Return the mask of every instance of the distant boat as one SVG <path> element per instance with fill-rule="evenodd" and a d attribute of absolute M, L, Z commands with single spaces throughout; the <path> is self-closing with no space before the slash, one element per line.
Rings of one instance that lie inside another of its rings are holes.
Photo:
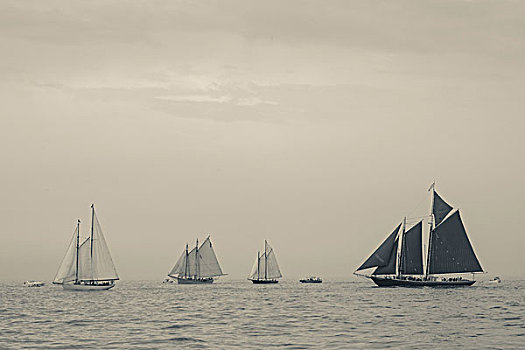
<path fill-rule="evenodd" d="M 493 283 L 497 284 L 502 282 L 500 278 L 500 277 L 497 276 L 495 277 L 491 280 L 490 279 L 489 283 Z"/>
<path fill-rule="evenodd" d="M 29 281 L 25 281 L 23 284 L 28 287 L 41 287 L 45 285 L 45 283 L 40 281 L 27 280 Z"/>
<path fill-rule="evenodd" d="M 278 283 L 277 277 L 278 278 L 282 277 L 273 248 L 272 249 L 265 239 L 265 250 L 262 256 L 259 251 L 257 254 L 257 258 L 252 269 L 249 279 L 255 284 L 271 284 Z"/>
<path fill-rule="evenodd" d="M 300 280 L 301 283 L 321 283 L 323 282 L 321 278 L 315 276 L 311 276 Z"/>
<path fill-rule="evenodd" d="M 209 235 L 204 242 L 199 246 L 198 239 L 195 247 L 190 252 L 187 243 L 185 249 L 181 256 L 177 261 L 175 265 L 169 273 L 168 276 L 176 279 L 179 284 L 208 284 L 213 283 L 215 277 L 217 277 L 225 275 L 222 270 L 215 253 Z"/>
<path fill-rule="evenodd" d="M 360 275 L 357 271 L 376 267 L 370 275 L 362 275 L 371 279 L 379 286 L 469 286 L 475 283 L 475 279 L 469 279 L 457 274 L 484 272 L 474 252 L 461 219 L 459 210 L 455 210 L 437 194 L 434 183 L 429 190 L 432 190 L 432 211 L 429 216 L 430 220 L 429 245 L 425 269 L 423 265 L 422 229 L 423 225 L 423 219 L 406 231 L 406 218 L 353 274 Z"/>
<path fill-rule="evenodd" d="M 102 290 L 106 290 L 114 287 L 114 281 L 119 279 L 107 245 L 103 235 L 101 227 L 95 213 L 94 205 L 91 205 L 91 227 L 90 236 L 84 239 L 80 240 L 80 220 L 77 221 L 77 225 L 70 244 L 65 256 L 56 275 L 53 283 L 62 285 L 65 290 L 93 291 Z"/>

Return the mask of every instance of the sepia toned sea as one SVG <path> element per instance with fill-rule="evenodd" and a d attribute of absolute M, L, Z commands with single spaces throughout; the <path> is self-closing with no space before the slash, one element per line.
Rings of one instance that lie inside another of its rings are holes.
<path fill-rule="evenodd" d="M 212 285 L 183 285 L 148 282 L 119 281 L 114 289 L 101 292 L 79 292 L 65 291 L 59 286 L 47 285 L 40 288 L 25 288 L 21 282 L 0 282 L 0 349 L 374 349 L 394 348 L 411 349 L 525 349 L 525 281 L 504 281 L 500 285 L 481 281 L 469 288 L 378 288 L 366 280 L 326 281 L 322 284 L 301 284 L 297 281 L 285 280 L 276 285 L 253 285 L 248 281 L 234 281 L 223 279 Z"/>

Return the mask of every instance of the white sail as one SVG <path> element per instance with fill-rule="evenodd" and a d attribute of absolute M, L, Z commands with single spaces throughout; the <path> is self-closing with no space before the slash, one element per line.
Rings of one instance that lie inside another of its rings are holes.
<path fill-rule="evenodd" d="M 260 267 L 260 259 L 259 254 L 258 252 L 258 256 L 255 261 L 250 274 L 249 279 L 258 279 L 260 275 L 259 274 L 258 272 Z"/>
<path fill-rule="evenodd" d="M 76 242 L 78 226 L 75 230 L 72 238 L 68 248 L 60 266 L 54 279 L 53 283 L 58 284 L 70 281 L 71 269 L 73 273 L 73 280 L 75 275 L 76 253 Z"/>
<path fill-rule="evenodd" d="M 108 247 L 103 235 L 101 227 L 97 217 L 93 211 L 93 241 L 91 264 L 92 280 L 118 280 L 119 278 Z"/>
<path fill-rule="evenodd" d="M 172 269 L 168 274 L 168 276 L 175 277 L 180 277 L 185 275 L 186 261 L 186 250 L 184 250 L 184 251 L 180 257 L 177 261 Z"/>
<path fill-rule="evenodd" d="M 209 236 L 202 244 L 199 248 L 198 253 L 198 267 L 199 277 L 212 277 L 224 275 L 212 246 Z"/>

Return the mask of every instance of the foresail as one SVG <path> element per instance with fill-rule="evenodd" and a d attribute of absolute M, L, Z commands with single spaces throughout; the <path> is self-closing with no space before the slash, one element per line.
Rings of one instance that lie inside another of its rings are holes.
<path fill-rule="evenodd" d="M 168 276 L 173 277 L 181 277 L 185 275 L 186 261 L 186 250 L 184 250 L 182 254 L 177 261 L 172 269 L 168 274 Z"/>
<path fill-rule="evenodd" d="M 422 240 L 422 221 L 419 222 L 404 234 L 401 250 L 399 273 L 402 274 L 423 274 Z"/>
<path fill-rule="evenodd" d="M 388 263 L 386 265 L 377 267 L 372 274 L 375 275 L 391 275 L 396 274 L 396 262 L 397 258 L 398 242 L 398 238 L 396 238 L 394 242 Z"/>
<path fill-rule="evenodd" d="M 199 248 L 199 277 L 211 277 L 220 276 L 224 274 L 221 268 L 213 248 L 209 236 L 202 244 Z"/>
<path fill-rule="evenodd" d="M 402 224 L 399 224 L 396 228 L 385 240 L 374 252 L 357 270 L 357 271 L 373 267 L 377 267 L 386 266 L 389 262 L 391 256 L 398 232 Z"/>
<path fill-rule="evenodd" d="M 451 206 L 442 199 L 434 189 L 433 195 L 433 199 L 434 197 L 433 203 L 432 214 L 434 215 L 435 223 L 436 226 L 440 224 L 442 221 L 454 207 Z"/>
<path fill-rule="evenodd" d="M 63 282 L 68 282 L 68 278 L 71 274 L 70 270 L 73 270 L 73 278 L 74 280 L 74 275 L 76 260 L 76 241 L 78 225 L 74 232 L 73 236 L 71 240 L 68 248 L 59 268 L 55 276 L 53 283 L 58 284 L 65 283 Z"/>
<path fill-rule="evenodd" d="M 119 278 L 101 228 L 98 218 L 94 215 L 93 237 L 92 270 L 94 280 L 118 280 Z"/>
<path fill-rule="evenodd" d="M 259 275 L 259 257 L 257 257 L 255 261 L 250 274 L 249 279 L 258 279 Z"/>
<path fill-rule="evenodd" d="M 466 273 L 464 272 L 483 272 L 482 268 L 475 254 L 466 232 L 458 210 L 440 224 L 430 234 L 429 264 L 428 269 L 428 274 Z"/>

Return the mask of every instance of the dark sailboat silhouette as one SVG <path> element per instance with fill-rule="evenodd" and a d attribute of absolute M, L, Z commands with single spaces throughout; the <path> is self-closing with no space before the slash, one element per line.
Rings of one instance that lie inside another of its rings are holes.
<path fill-rule="evenodd" d="M 363 264 L 353 274 L 370 278 L 379 286 L 469 286 L 475 283 L 474 279 L 465 278 L 460 274 L 484 272 L 475 254 L 460 216 L 459 210 L 455 210 L 438 195 L 433 184 L 430 189 L 432 193 L 432 211 L 430 215 L 430 221 L 429 246 L 427 255 L 426 266 L 424 266 L 422 238 L 423 232 L 423 219 L 406 231 L 406 217 Z M 375 270 L 369 275 L 360 274 L 356 272 L 375 267 Z"/>

